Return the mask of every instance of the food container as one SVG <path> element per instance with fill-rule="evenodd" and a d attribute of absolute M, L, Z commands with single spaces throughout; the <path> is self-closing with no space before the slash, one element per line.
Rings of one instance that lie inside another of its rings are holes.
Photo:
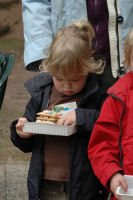
<path fill-rule="evenodd" d="M 62 125 L 50 124 L 39 123 L 33 122 L 25 122 L 23 128 L 23 132 L 28 132 L 38 134 L 50 135 L 65 136 L 69 136 L 75 133 L 76 131 L 76 127 L 75 123 L 74 125 Z"/>
<path fill-rule="evenodd" d="M 128 175 L 124 175 L 125 178 L 128 185 L 128 189 L 127 192 L 124 192 L 123 188 L 120 186 L 118 187 L 116 193 L 120 195 L 122 200 L 133 200 L 133 176 Z"/>

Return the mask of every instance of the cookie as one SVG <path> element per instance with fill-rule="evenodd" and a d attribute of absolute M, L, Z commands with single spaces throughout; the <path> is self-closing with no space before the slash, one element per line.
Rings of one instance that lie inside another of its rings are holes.
<path fill-rule="evenodd" d="M 36 123 L 40 123 L 49 124 L 56 124 L 54 122 L 48 121 L 43 121 L 38 119 L 37 121 L 36 119 Z"/>
<path fill-rule="evenodd" d="M 61 113 L 48 110 L 44 110 L 44 111 L 37 113 L 38 117 L 36 117 L 36 119 L 45 123 L 48 122 L 57 123 L 57 122 L 60 118 L 62 115 Z"/>
<path fill-rule="evenodd" d="M 57 122 L 59 120 L 57 119 L 46 117 L 37 117 L 35 118 L 43 121 L 48 121 Z"/>
<path fill-rule="evenodd" d="M 49 117 L 53 118 L 51 117 L 55 118 L 59 118 L 62 114 L 58 112 L 58 114 L 56 111 L 56 113 L 52 111 L 46 110 L 43 111 L 36 114 L 38 115 L 47 117 L 45 116 Z"/>

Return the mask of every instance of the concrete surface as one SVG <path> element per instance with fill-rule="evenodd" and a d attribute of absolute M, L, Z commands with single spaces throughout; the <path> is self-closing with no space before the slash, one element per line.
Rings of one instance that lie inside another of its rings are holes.
<path fill-rule="evenodd" d="M 0 163 L 0 200 L 28 200 L 27 183 L 28 163 L 20 163 L 8 164 Z"/>

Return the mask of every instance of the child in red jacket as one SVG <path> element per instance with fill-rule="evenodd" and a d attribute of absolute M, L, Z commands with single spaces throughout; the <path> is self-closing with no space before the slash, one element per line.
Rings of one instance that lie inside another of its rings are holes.
<path fill-rule="evenodd" d="M 132 28 L 125 41 L 125 64 L 127 65 L 128 69 L 131 68 L 131 71 L 129 72 L 116 82 L 108 91 L 109 96 L 104 103 L 99 118 L 96 123 L 94 127 L 88 148 L 88 155 L 92 165 L 95 174 L 106 188 L 110 189 L 114 196 L 113 199 L 121 199 L 119 195 L 116 194 L 117 187 L 121 185 L 126 192 L 128 188 L 127 183 L 123 175 L 133 175 L 133 156 L 132 152 L 133 146 L 133 121 L 132 123 L 133 117 L 133 30 Z"/>

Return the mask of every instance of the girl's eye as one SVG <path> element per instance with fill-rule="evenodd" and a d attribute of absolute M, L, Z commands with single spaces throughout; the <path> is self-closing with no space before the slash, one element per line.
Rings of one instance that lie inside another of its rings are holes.
<path fill-rule="evenodd" d="M 71 81 L 76 82 L 80 80 L 81 79 L 78 79 L 74 80 Z"/>
<path fill-rule="evenodd" d="M 63 79 L 60 79 L 56 78 L 57 81 L 63 81 Z"/>

